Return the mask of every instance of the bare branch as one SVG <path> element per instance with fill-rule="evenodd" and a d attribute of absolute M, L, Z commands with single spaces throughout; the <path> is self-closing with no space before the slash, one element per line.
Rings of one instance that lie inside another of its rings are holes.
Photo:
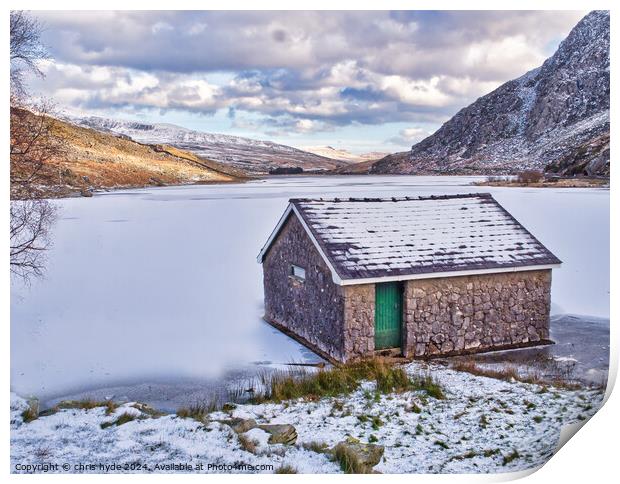
<path fill-rule="evenodd" d="M 26 93 L 26 87 L 24 81 L 25 72 L 30 72 L 40 77 L 44 76 L 38 65 L 38 61 L 49 58 L 47 50 L 41 41 L 42 26 L 38 21 L 22 11 L 12 11 L 10 14 L 10 78 L 11 92 L 12 96 L 25 97 Z"/>

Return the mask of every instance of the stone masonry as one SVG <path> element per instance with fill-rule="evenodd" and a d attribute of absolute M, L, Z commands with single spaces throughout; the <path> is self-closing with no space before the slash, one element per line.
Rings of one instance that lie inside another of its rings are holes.
<path fill-rule="evenodd" d="M 375 284 L 361 284 L 357 285 L 344 286 L 345 290 L 344 307 L 344 355 L 346 360 L 349 360 L 372 354 L 375 348 L 374 338 L 375 328 L 374 322 L 375 318 Z"/>
<path fill-rule="evenodd" d="M 296 216 L 291 214 L 267 253 L 263 263 L 263 271 L 265 302 L 265 319 L 319 353 L 334 360 L 344 361 L 343 317 L 344 313 L 344 288 L 334 283 L 329 269 L 319 254 Z M 306 270 L 306 277 L 303 282 L 290 274 L 292 263 Z"/>
<path fill-rule="evenodd" d="M 516 272 L 444 278 L 413 280 L 405 282 L 404 305 L 405 326 L 403 348 L 404 355 L 408 357 L 420 357 L 481 351 L 504 347 L 513 347 L 549 339 L 549 325 L 551 270 L 533 270 Z"/>
<path fill-rule="evenodd" d="M 551 269 L 452 277 L 442 277 L 404 281 L 402 350 L 404 356 L 410 358 L 479 352 L 493 349 L 516 347 L 549 339 L 549 325 Z M 333 282 L 331 273 L 296 216 L 291 215 L 272 244 L 264 259 L 265 319 L 325 357 L 342 362 L 369 356 L 374 353 L 375 284 L 364 284 L 340 286 Z M 306 270 L 306 278 L 302 281 L 291 274 L 292 263 Z"/>

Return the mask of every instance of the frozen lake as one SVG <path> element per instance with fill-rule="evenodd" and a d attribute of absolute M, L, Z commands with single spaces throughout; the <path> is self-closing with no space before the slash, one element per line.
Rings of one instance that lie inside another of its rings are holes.
<path fill-rule="evenodd" d="M 565 263 L 553 273 L 552 312 L 609 319 L 609 189 L 551 189 L 476 187 L 469 185 L 476 177 L 352 176 L 346 177 L 281 177 L 238 184 L 173 187 L 120 191 L 57 201 L 61 211 L 53 232 L 54 246 L 49 253 L 46 277 L 26 287 L 13 280 L 11 299 L 11 387 L 21 395 L 35 395 L 45 400 L 64 395 L 99 390 L 100 394 L 127 394 L 169 408 L 200 393 L 207 384 L 227 374 L 294 361 L 319 361 L 315 355 L 262 321 L 262 271 L 255 258 L 291 197 L 381 197 L 480 192 L 489 192 Z"/>

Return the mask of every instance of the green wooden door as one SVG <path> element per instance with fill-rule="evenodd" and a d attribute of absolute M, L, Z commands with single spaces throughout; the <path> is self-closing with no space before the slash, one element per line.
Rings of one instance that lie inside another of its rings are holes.
<path fill-rule="evenodd" d="M 388 283 L 379 283 L 375 285 L 375 349 L 395 348 L 401 346 L 402 295 L 401 284 L 397 282 L 390 282 Z"/>

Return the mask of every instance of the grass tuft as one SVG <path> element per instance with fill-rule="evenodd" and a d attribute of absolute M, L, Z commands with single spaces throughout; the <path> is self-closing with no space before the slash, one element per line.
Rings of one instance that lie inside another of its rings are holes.
<path fill-rule="evenodd" d="M 374 396 L 368 392 L 369 400 L 379 401 L 381 394 L 409 391 L 425 391 L 429 396 L 439 399 L 445 398 L 442 388 L 433 379 L 430 375 L 419 375 L 411 378 L 402 367 L 393 366 L 379 359 L 368 359 L 310 373 L 302 372 L 298 370 L 290 370 L 271 373 L 262 376 L 263 385 L 266 389 L 264 394 L 256 395 L 252 399 L 253 403 L 272 402 L 281 402 L 287 400 L 302 398 L 316 400 L 325 397 L 336 397 L 349 394 L 358 389 L 361 381 L 372 381 L 376 383 L 376 392 Z"/>
<path fill-rule="evenodd" d="M 504 466 L 516 459 L 520 457 L 520 455 L 516 449 L 515 449 L 508 455 L 503 457 L 503 464 Z"/>
<path fill-rule="evenodd" d="M 371 470 L 359 460 L 358 456 L 347 446 L 341 443 L 333 449 L 334 460 L 339 463 L 341 469 L 344 473 L 351 474 L 367 474 L 371 472 Z"/>
<path fill-rule="evenodd" d="M 316 453 L 324 453 L 328 450 L 329 446 L 328 444 L 324 442 L 312 441 L 311 442 L 305 443 L 302 444 L 302 447 L 306 450 L 312 451 Z"/>
<path fill-rule="evenodd" d="M 438 382 L 434 380 L 434 378 L 429 374 L 424 375 L 418 375 L 412 379 L 414 390 L 422 391 L 426 392 L 429 396 L 438 400 L 442 400 L 446 398 L 442 388 Z"/>
<path fill-rule="evenodd" d="M 28 408 L 24 410 L 21 414 L 22 417 L 24 422 L 27 423 L 31 422 L 37 419 L 39 415 L 37 411 L 33 408 L 29 406 Z"/>
<path fill-rule="evenodd" d="M 444 449 L 449 449 L 449 447 L 444 441 L 440 440 L 436 440 L 433 444 L 443 448 Z"/>
<path fill-rule="evenodd" d="M 216 400 L 211 401 L 207 402 L 206 401 L 193 403 L 187 407 L 182 407 L 178 409 L 176 413 L 178 417 L 185 418 L 191 418 L 201 422 L 204 422 L 207 418 L 209 414 L 217 410 L 218 406 Z"/>
<path fill-rule="evenodd" d="M 115 411 L 118 407 L 118 404 L 111 400 L 98 400 L 90 398 L 80 400 L 71 400 L 63 401 L 59 403 L 54 407 L 54 412 L 63 409 L 77 409 L 90 410 L 96 408 L 102 407 L 106 407 L 106 414 L 109 415 Z"/>
<path fill-rule="evenodd" d="M 139 418 L 132 414 L 126 413 L 122 413 L 116 420 L 102 423 L 100 426 L 103 429 L 113 426 L 119 426 L 129 422 L 138 419 L 136 418 Z"/>
<path fill-rule="evenodd" d="M 512 365 L 506 365 L 502 367 L 490 368 L 482 366 L 472 359 L 462 359 L 452 363 L 452 369 L 469 373 L 474 375 L 487 377 L 505 381 L 518 381 L 524 383 L 541 385 L 540 393 L 546 393 L 548 385 L 569 390 L 577 390 L 584 387 L 574 379 L 574 365 L 563 365 L 553 359 L 545 358 L 539 358 L 530 362 L 530 367 L 525 371 L 520 372 L 516 366 Z"/>
<path fill-rule="evenodd" d="M 293 467 L 289 465 L 283 465 L 281 466 L 275 470 L 275 474 L 297 474 L 297 470 Z"/>

